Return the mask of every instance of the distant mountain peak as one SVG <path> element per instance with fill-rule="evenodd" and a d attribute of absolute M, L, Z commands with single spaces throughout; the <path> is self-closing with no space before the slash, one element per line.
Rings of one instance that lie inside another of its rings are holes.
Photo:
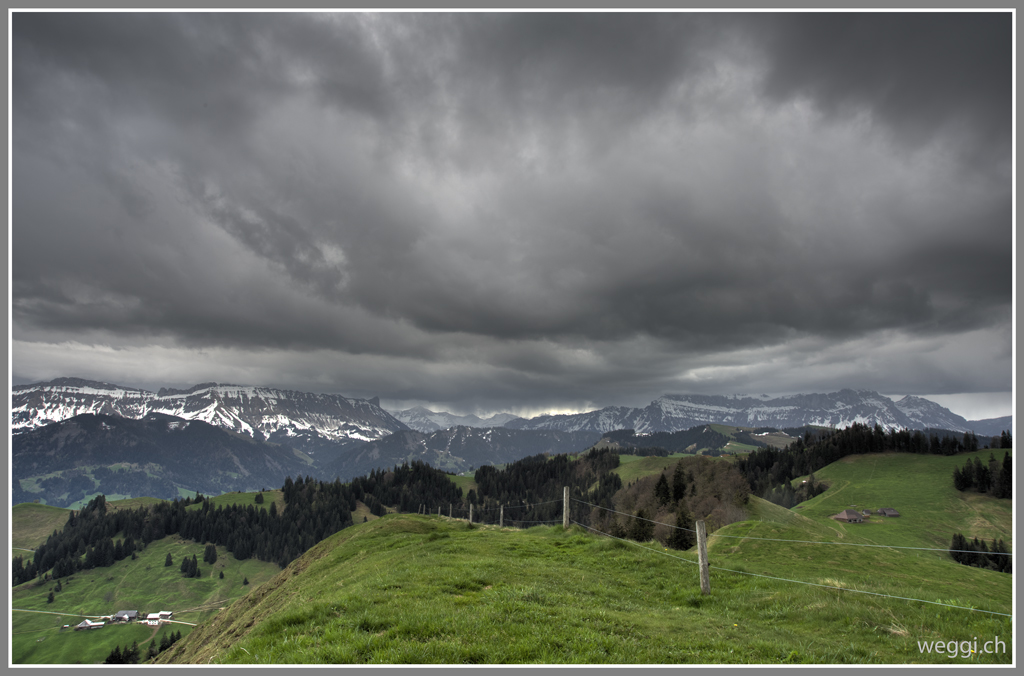
<path fill-rule="evenodd" d="M 499 413 L 485 419 L 473 414 L 462 415 L 453 414 L 445 411 L 434 411 L 422 406 L 416 406 L 409 409 L 391 412 L 395 417 L 411 428 L 423 432 L 433 432 L 459 426 L 474 428 L 499 427 L 512 420 L 518 417 L 508 413 Z"/>
<path fill-rule="evenodd" d="M 60 377 L 46 382 L 39 382 L 30 384 L 14 386 L 11 391 L 26 389 L 57 388 L 86 388 L 100 390 L 118 390 L 134 392 L 147 392 L 138 388 L 127 387 L 108 383 L 75 377 Z"/>
<path fill-rule="evenodd" d="M 364 400 L 345 397 L 212 382 L 198 384 L 188 389 L 162 388 L 156 393 L 68 378 L 51 382 L 13 388 L 12 427 L 17 434 L 86 413 L 111 415 L 140 420 L 149 414 L 164 414 L 204 422 L 258 439 L 272 439 L 311 452 L 325 443 L 373 440 L 407 427 L 379 407 L 379 399 Z"/>
<path fill-rule="evenodd" d="M 608 407 L 595 411 L 573 415 L 541 416 L 528 420 L 514 420 L 507 425 L 519 429 L 554 429 L 566 431 L 594 430 L 602 433 L 618 429 L 634 429 L 637 433 L 668 432 L 685 429 L 704 424 L 724 424 L 745 427 L 798 427 L 809 425 L 841 428 L 856 423 L 881 426 L 885 429 L 915 429 L 936 428 L 960 431 L 988 429 L 989 425 L 975 425 L 938 404 L 920 397 L 908 396 L 897 402 L 872 390 L 846 388 L 830 393 L 805 393 L 776 396 L 665 394 L 643 408 Z"/>

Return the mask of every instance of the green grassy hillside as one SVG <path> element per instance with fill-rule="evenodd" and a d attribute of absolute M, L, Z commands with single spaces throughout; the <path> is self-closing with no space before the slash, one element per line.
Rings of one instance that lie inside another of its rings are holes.
<path fill-rule="evenodd" d="M 277 565 L 256 560 L 237 561 L 224 548 L 218 547 L 218 559 L 213 566 L 202 562 L 204 545 L 170 536 L 152 543 L 137 555 L 137 560 L 126 559 L 109 567 L 83 571 L 61 580 L 62 591 L 55 593 L 53 603 L 47 603 L 47 597 L 55 582 L 27 583 L 13 588 L 11 623 L 13 664 L 49 663 L 101 663 L 116 645 L 126 646 L 136 639 L 145 650 L 152 634 L 158 642 L 162 636 L 151 627 L 131 626 L 109 626 L 102 629 L 80 632 L 61 630 L 63 624 L 75 625 L 85 617 L 110 615 L 120 610 L 138 610 L 145 613 L 172 610 L 176 620 L 189 623 L 203 622 L 281 570 Z M 182 557 L 197 556 L 202 575 L 201 579 L 185 579 L 179 568 Z M 186 634 L 192 628 L 185 624 L 174 624 L 174 629 Z M 172 555 L 173 566 L 165 567 L 167 553 Z M 250 585 L 242 584 L 247 577 Z"/>
<path fill-rule="evenodd" d="M 886 593 L 925 600 L 941 600 L 1004 613 L 1012 613 L 1012 576 L 953 563 L 947 552 L 954 531 L 986 538 L 999 537 L 1012 544 L 1012 508 L 1011 501 L 956 491 L 951 484 L 952 469 L 977 455 L 987 460 L 989 451 L 949 457 L 895 453 L 849 456 L 816 472 L 815 477 L 831 484 L 829 490 L 789 511 L 753 497 L 747 507 L 752 519 L 725 527 L 709 537 L 709 551 L 723 566 L 803 581 Z M 896 519 L 872 515 L 863 523 L 842 523 L 828 517 L 853 506 L 860 510 L 894 506 L 902 515 Z"/>
<path fill-rule="evenodd" d="M 890 663 L 950 663 L 946 655 L 921 654 L 916 642 L 998 636 L 1010 644 L 1010 619 L 895 599 L 886 599 L 712 570 L 712 595 L 701 597 L 693 553 L 669 551 L 650 543 L 645 547 L 591 535 L 580 528 L 540 527 L 524 531 L 474 526 L 440 517 L 395 514 L 347 529 L 319 544 L 273 579 L 192 633 L 159 660 L 166 663 L 516 663 Z M 960 594 L 1010 613 L 1008 575 L 1003 602 L 972 588 Z M 984 572 L 950 564 L 942 569 L 947 585 Z M 769 505 L 758 505 L 762 518 L 777 515 L 797 528 L 805 517 L 778 513 Z M 1009 663 L 1009 655 L 973 655 L 972 663 Z M 905 587 L 879 578 L 872 588 L 889 594 Z M 940 588 L 921 590 L 929 600 L 950 595 Z M 788 575 L 785 557 L 776 553 L 772 564 Z M 718 551 L 711 562 L 720 566 L 727 559 Z M 866 567 L 876 560 L 858 550 Z"/>
<path fill-rule="evenodd" d="M 11 507 L 12 547 L 19 549 L 32 550 L 44 543 L 54 530 L 60 530 L 67 521 L 70 510 L 38 503 L 23 503 Z M 26 559 L 31 558 L 31 552 L 21 552 L 15 551 L 14 556 L 23 555 Z"/>
<path fill-rule="evenodd" d="M 471 490 L 475 491 L 478 487 L 475 481 L 475 479 L 472 473 L 468 475 L 451 475 L 450 478 L 455 485 L 462 489 L 464 497 Z"/>
<path fill-rule="evenodd" d="M 846 458 L 815 473 L 832 488 L 791 511 L 752 497 L 747 507 L 749 519 L 723 528 L 709 537 L 712 595 L 700 596 L 694 552 L 667 550 L 653 541 L 643 546 L 597 536 L 581 528 L 539 527 L 524 531 L 477 525 L 431 516 L 392 514 L 347 528 L 320 543 L 285 569 L 253 560 L 238 562 L 221 549 L 214 568 L 201 564 L 202 580 L 185 580 L 177 568 L 183 555 L 202 559 L 203 545 L 169 537 L 151 544 L 136 560 L 75 575 L 50 604 L 45 599 L 53 583 L 15 587 L 13 608 L 66 614 L 12 613 L 14 663 L 100 662 L 114 646 L 134 641 L 141 628 L 113 627 L 91 632 L 59 631 L 60 625 L 122 609 L 175 610 L 175 618 L 200 625 L 158 661 L 169 663 L 510 663 L 650 663 L 1009 664 L 1011 655 L 970 654 L 967 659 L 919 651 L 919 642 L 999 639 L 1012 646 L 1011 618 L 961 608 L 1012 613 L 1012 576 L 955 564 L 945 550 L 954 531 L 1011 542 L 1012 510 L 1008 501 L 953 490 L 951 472 L 974 454 L 951 457 L 881 454 Z M 18 510 L 24 543 L 48 535 L 57 513 L 38 505 Z M 853 504 L 864 510 L 895 506 L 904 516 L 846 525 L 827 517 Z M 624 458 L 619 470 L 635 479 L 677 462 L 678 458 Z M 253 496 L 236 494 L 222 500 L 248 500 Z M 174 566 L 162 566 L 170 551 Z"/>
<path fill-rule="evenodd" d="M 613 471 L 619 475 L 625 485 L 642 477 L 662 472 L 666 468 L 678 462 L 680 458 L 690 457 L 686 454 L 678 453 L 666 457 L 650 456 L 620 455 L 620 465 Z"/>
<path fill-rule="evenodd" d="M 1012 506 L 1010 501 L 971 492 L 959 493 L 952 486 L 952 469 L 978 456 L 985 463 L 992 452 L 1000 462 L 1004 452 L 987 450 L 953 456 L 941 456 L 891 453 L 849 456 L 815 473 L 817 479 L 832 484 L 827 492 L 801 505 L 798 511 L 811 518 L 874 543 L 926 547 L 948 547 L 954 531 L 987 539 L 1002 538 L 1009 545 L 1012 541 Z M 902 515 L 898 518 L 886 518 L 874 515 L 864 524 L 843 524 L 827 518 L 853 505 L 860 510 L 893 507 Z"/>

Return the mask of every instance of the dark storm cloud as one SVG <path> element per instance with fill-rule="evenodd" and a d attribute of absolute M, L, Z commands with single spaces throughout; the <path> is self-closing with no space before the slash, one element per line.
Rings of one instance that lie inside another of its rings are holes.
<path fill-rule="evenodd" d="M 974 136 L 973 143 L 984 141 L 986 153 L 1009 154 L 1012 113 L 1012 60 L 1005 57 L 1012 49 L 1012 26 L 1005 15 L 997 13 L 893 13 L 877 14 L 816 13 L 788 15 L 770 23 L 765 42 L 770 55 L 766 91 L 778 100 L 804 94 L 834 115 L 848 108 L 866 107 L 893 126 L 898 138 L 916 143 L 927 142 L 934 134 L 959 131 Z M 763 23 L 751 28 L 762 31 Z"/>
<path fill-rule="evenodd" d="M 46 344 L 116 345 L 121 363 L 184 359 L 191 349 L 216 348 L 226 373 L 314 388 L 348 387 L 397 399 L 491 402 L 609 403 L 682 389 L 746 388 L 743 382 L 800 384 L 831 390 L 853 385 L 886 391 L 968 391 L 1008 385 L 1008 332 L 1011 299 L 1010 14 L 983 14 L 58 14 L 13 15 L 13 331 L 23 363 L 58 359 Z M 957 345 L 968 368 L 938 367 L 952 353 L 943 345 Z M 927 343 L 931 357 L 899 360 L 904 350 Z"/>

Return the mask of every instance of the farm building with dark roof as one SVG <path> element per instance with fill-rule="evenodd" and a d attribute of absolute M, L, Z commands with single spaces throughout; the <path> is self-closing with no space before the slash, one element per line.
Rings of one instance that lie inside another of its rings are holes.
<path fill-rule="evenodd" d="M 847 509 L 831 517 L 833 519 L 850 523 L 859 523 L 863 522 L 863 516 L 855 510 Z"/>

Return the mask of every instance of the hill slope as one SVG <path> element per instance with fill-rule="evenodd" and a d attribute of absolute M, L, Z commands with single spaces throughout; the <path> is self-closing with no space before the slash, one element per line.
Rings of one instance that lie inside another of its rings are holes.
<path fill-rule="evenodd" d="M 210 494 L 280 485 L 285 477 L 306 471 L 308 463 L 292 449 L 238 435 L 198 420 L 191 421 L 159 413 L 149 413 L 140 420 L 100 414 L 85 414 L 11 437 L 13 497 L 15 503 L 41 498 L 49 504 L 67 506 L 96 494 L 143 496 L 171 499 L 179 495 L 178 488 Z"/>
<path fill-rule="evenodd" d="M 948 662 L 946 655 L 920 654 L 915 642 L 953 636 L 1012 636 L 1009 619 L 962 611 L 943 611 L 924 604 L 850 594 L 712 570 L 712 596 L 700 597 L 693 556 L 592 536 L 578 528 L 540 527 L 525 531 L 499 530 L 431 516 L 392 515 L 349 528 L 320 543 L 273 579 L 201 627 L 158 659 L 162 663 L 454 663 L 873 663 Z M 981 655 L 974 661 L 1009 663 L 1008 655 Z M 900 588 L 878 579 L 874 588 L 888 592 Z"/>
<path fill-rule="evenodd" d="M 365 474 L 376 468 L 385 468 L 413 460 L 421 460 L 443 471 L 460 472 L 487 464 L 501 464 L 540 453 L 557 454 L 575 453 L 587 449 L 600 438 L 596 433 L 573 433 L 543 430 L 516 430 L 504 428 L 479 428 L 458 426 L 430 433 L 410 431 L 399 432 L 354 448 L 333 461 L 322 465 L 320 475 L 328 479 L 339 477 L 344 480 Z"/>
<path fill-rule="evenodd" d="M 850 456 L 831 464 L 814 474 L 818 479 L 832 483 L 828 491 L 789 510 L 752 497 L 748 506 L 752 520 L 731 524 L 709 536 L 709 553 L 725 567 L 741 567 L 749 571 L 818 583 L 834 580 L 849 588 L 876 590 L 884 584 L 896 595 L 927 600 L 952 599 L 955 604 L 1012 613 L 1012 576 L 953 563 L 947 551 L 954 531 L 991 540 L 995 536 L 1012 545 L 1012 508 L 1011 501 L 956 491 L 951 484 L 952 467 L 978 455 L 987 460 L 990 451 L 947 456 L 890 453 Z M 829 517 L 854 505 L 859 510 L 893 506 L 902 514 L 898 519 L 873 515 L 863 523 L 842 523 Z"/>

